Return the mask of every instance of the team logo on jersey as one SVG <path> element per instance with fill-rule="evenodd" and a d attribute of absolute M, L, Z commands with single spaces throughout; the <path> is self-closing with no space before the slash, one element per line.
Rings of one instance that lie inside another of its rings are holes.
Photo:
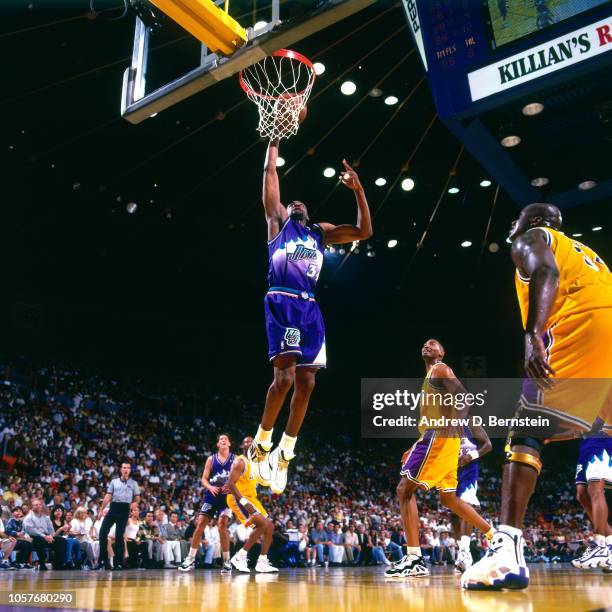
<path fill-rule="evenodd" d="M 287 346 L 292 347 L 299 347 L 301 338 L 300 330 L 295 328 L 287 328 L 284 337 Z"/>
<path fill-rule="evenodd" d="M 583 469 L 583 465 L 578 463 L 576 471 L 576 475 L 574 476 L 578 477 L 580 473 L 581 473 Z"/>
<path fill-rule="evenodd" d="M 289 253 L 287 257 L 288 261 L 298 261 L 302 260 L 315 259 L 317 256 L 318 251 L 316 249 L 312 249 L 300 244 L 296 245 L 296 246 L 294 251 Z"/>

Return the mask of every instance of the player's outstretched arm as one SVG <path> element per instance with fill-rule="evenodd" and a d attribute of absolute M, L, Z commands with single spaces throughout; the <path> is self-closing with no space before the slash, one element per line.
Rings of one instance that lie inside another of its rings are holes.
<path fill-rule="evenodd" d="M 324 233 L 326 244 L 340 244 L 352 242 L 356 240 L 365 240 L 371 237 L 373 233 L 370 211 L 364 190 L 357 174 L 345 160 L 343 160 L 345 169 L 341 176 L 341 181 L 355 193 L 357 208 L 357 221 L 355 225 L 345 224 L 337 226 L 329 223 L 321 223 L 319 224 Z"/>
<path fill-rule="evenodd" d="M 530 378 L 545 380 L 551 375 L 555 373 L 549 364 L 542 338 L 548 318 L 552 309 L 559 288 L 559 271 L 553 254 L 546 240 L 545 232 L 536 228 L 525 233 L 514 241 L 512 247 L 512 258 L 519 271 L 530 278 L 528 315 L 525 330 L 525 360 L 524 364 L 526 373 Z"/>
<path fill-rule="evenodd" d="M 280 188 L 277 170 L 277 164 L 279 139 L 269 141 L 264 167 L 263 186 L 263 199 L 266 221 L 268 225 L 268 240 L 272 240 L 279 232 L 282 225 L 287 218 L 288 214 L 280 199 Z"/>

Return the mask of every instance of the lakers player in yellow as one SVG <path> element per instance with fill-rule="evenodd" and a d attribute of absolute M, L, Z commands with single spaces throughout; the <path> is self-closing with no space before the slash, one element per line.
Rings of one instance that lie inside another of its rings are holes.
<path fill-rule="evenodd" d="M 551 427 L 547 432 L 512 431 L 507 445 L 502 487 L 501 522 L 488 555 L 462 574 L 462 585 L 469 589 L 526 588 L 529 583 L 529 571 L 524 559 L 522 529 L 525 512 L 541 469 L 540 453 L 544 444 L 573 437 L 610 434 L 610 412 L 612 396 L 612 276 L 607 266 L 592 249 L 561 233 L 562 219 L 559 209 L 552 205 L 536 203 L 525 207 L 511 228 L 512 257 L 516 267 L 516 286 L 524 330 L 524 364 L 526 375 L 519 410 L 531 416 L 543 415 L 550 419 Z"/>
<path fill-rule="evenodd" d="M 401 515 L 407 542 L 407 554 L 384 573 L 389 578 L 419 577 L 430 575 L 422 555 L 419 543 L 419 518 L 415 492 L 419 489 L 427 491 L 434 488 L 439 490 L 441 503 L 468 523 L 483 531 L 490 539 L 495 531 L 476 511 L 470 504 L 457 497 L 457 475 L 462 429 L 422 425 L 420 429 L 421 437 L 402 457 L 401 479 L 397 489 Z M 423 386 L 419 422 L 424 419 L 455 418 L 460 416 L 455 410 L 454 403 L 434 399 L 467 392 L 450 367 L 443 363 L 444 349 L 436 339 L 429 339 L 421 350 L 427 373 Z"/>
<path fill-rule="evenodd" d="M 247 554 L 254 544 L 261 540 L 261 552 L 255 568 L 257 573 L 267 573 L 278 572 L 277 568 L 271 565 L 267 556 L 272 540 L 274 528 L 272 522 L 269 518 L 265 509 L 257 498 L 257 480 L 252 465 L 247 459 L 246 454 L 253 441 L 253 437 L 246 437 L 243 441 L 241 447 L 244 454 L 235 458 L 232 467 L 227 485 L 229 493 L 227 497 L 227 503 L 237 519 L 244 525 L 254 527 L 244 546 L 231 558 L 231 564 L 239 571 L 249 573 L 248 560 Z"/>

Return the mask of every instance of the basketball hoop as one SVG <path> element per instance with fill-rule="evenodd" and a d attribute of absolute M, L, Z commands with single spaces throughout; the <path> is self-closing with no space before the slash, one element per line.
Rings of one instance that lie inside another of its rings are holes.
<path fill-rule="evenodd" d="M 241 71 L 239 75 L 240 85 L 247 95 L 258 107 L 260 119 L 257 129 L 262 137 L 272 139 L 288 138 L 297 133 L 300 121 L 300 114 L 308 101 L 315 79 L 315 70 L 310 60 L 303 55 L 291 50 L 281 49 L 257 63 Z"/>

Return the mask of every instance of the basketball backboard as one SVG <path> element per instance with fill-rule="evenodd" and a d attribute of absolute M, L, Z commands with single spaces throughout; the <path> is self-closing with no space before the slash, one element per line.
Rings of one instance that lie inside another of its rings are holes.
<path fill-rule="evenodd" d="M 283 20 L 283 11 L 286 3 L 281 0 L 272 0 L 266 25 L 259 28 L 247 27 L 247 43 L 232 54 L 226 57 L 212 52 L 202 43 L 200 63 L 198 67 L 150 92 L 146 92 L 146 77 L 149 58 L 149 43 L 152 27 L 140 10 L 136 20 L 131 66 L 124 72 L 120 114 L 131 123 L 137 124 L 154 115 L 227 78 L 256 63 L 280 49 L 287 48 L 299 41 L 373 4 L 377 0 L 325 0 L 311 3 L 310 9 L 291 19 Z M 223 0 L 216 0 L 215 5 L 223 5 Z M 265 18 L 260 10 L 261 19 Z"/>

